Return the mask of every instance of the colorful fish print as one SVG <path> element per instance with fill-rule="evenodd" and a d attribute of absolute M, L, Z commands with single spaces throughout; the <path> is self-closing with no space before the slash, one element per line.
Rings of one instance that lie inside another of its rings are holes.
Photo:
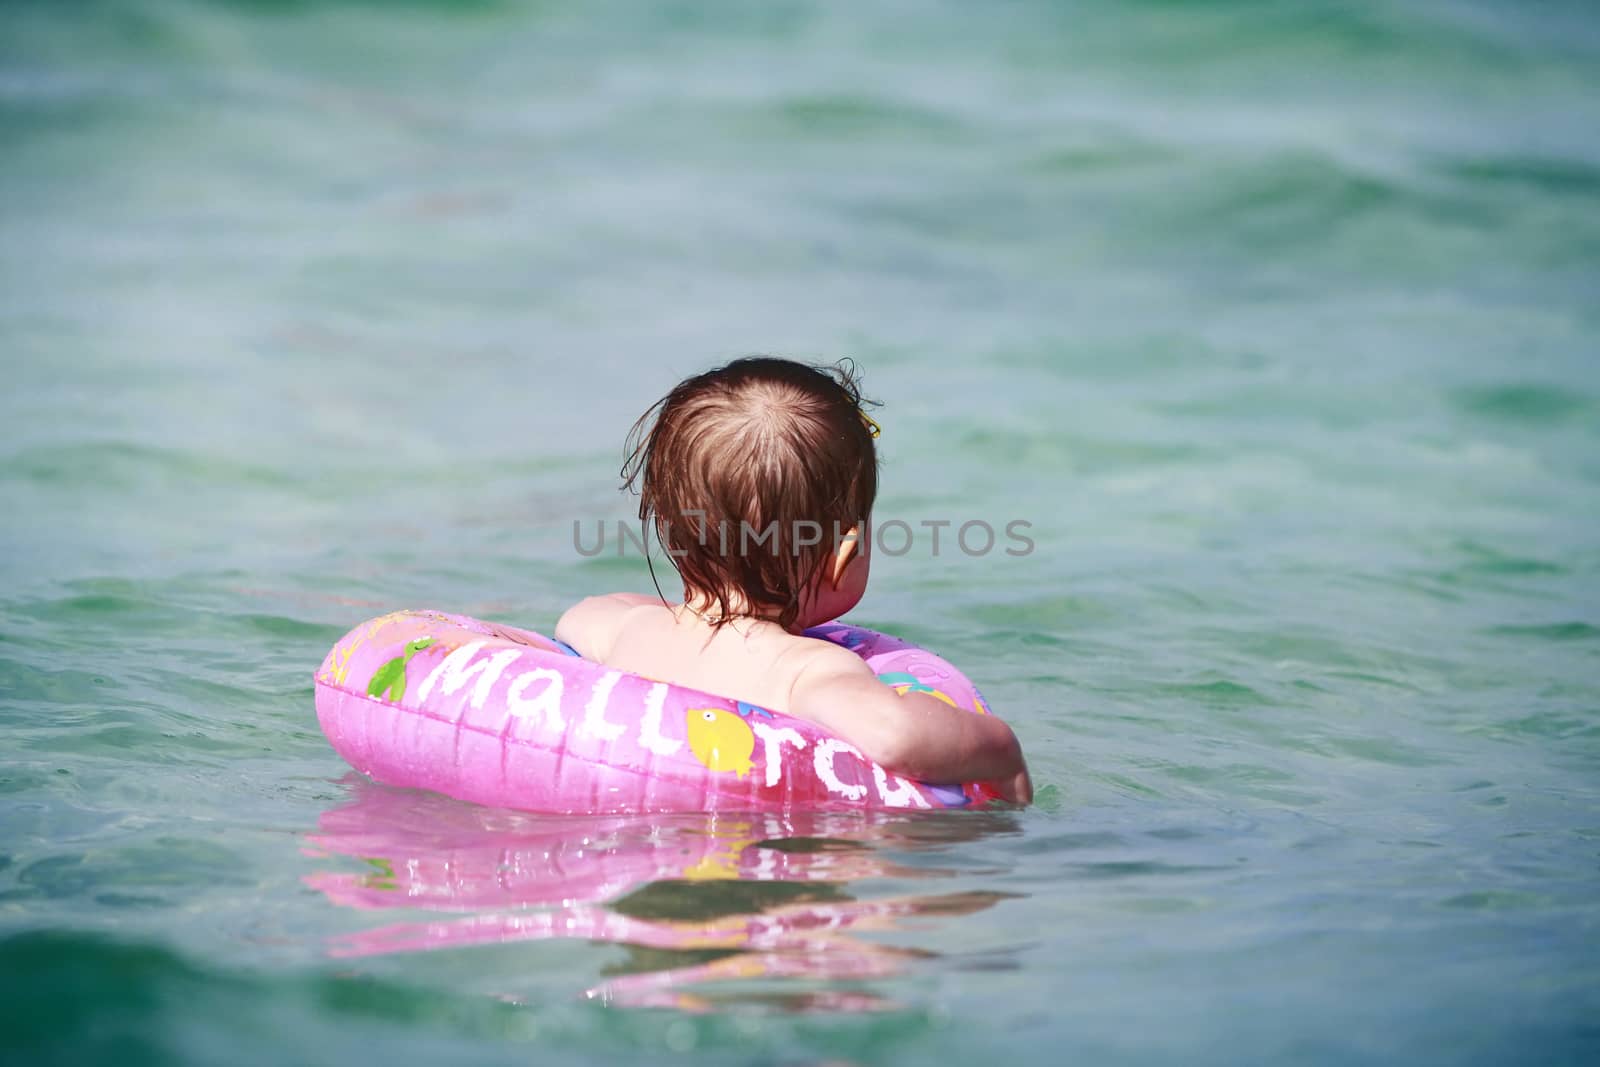
<path fill-rule="evenodd" d="M 349 638 L 342 646 L 336 646 L 330 657 L 330 667 L 325 679 L 335 685 L 343 685 L 347 678 L 351 661 L 356 651 L 389 625 L 406 616 L 404 612 L 392 612 L 374 619 Z"/>
<path fill-rule="evenodd" d="M 943 701 L 953 707 L 958 707 L 956 701 L 947 694 L 921 682 L 916 676 L 908 672 L 886 672 L 877 676 L 879 680 L 890 686 L 900 695 L 910 692 L 924 693 Z"/>
<path fill-rule="evenodd" d="M 963 807 L 970 805 L 972 800 L 961 786 L 941 784 L 937 785 L 924 783 L 925 787 L 941 805 L 948 808 Z"/>
<path fill-rule="evenodd" d="M 738 714 L 722 709 L 689 709 L 686 713 L 686 732 L 691 750 L 698 760 L 710 770 L 718 773 L 732 771 L 740 778 L 746 777 L 751 769 L 751 758 L 756 740 L 751 729 Z"/>
<path fill-rule="evenodd" d="M 375 671 L 367 689 L 368 695 L 398 703 L 403 700 L 406 688 L 405 669 L 412 657 L 435 643 L 432 636 L 416 639 L 405 645 L 401 655 L 383 664 Z"/>
<path fill-rule="evenodd" d="M 853 627 L 838 625 L 825 632 L 824 637 L 848 649 L 855 650 L 867 641 L 867 634 Z"/>

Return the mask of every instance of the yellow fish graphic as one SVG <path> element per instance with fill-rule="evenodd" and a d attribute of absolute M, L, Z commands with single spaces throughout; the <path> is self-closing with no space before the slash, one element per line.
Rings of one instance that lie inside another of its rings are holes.
<path fill-rule="evenodd" d="M 755 741 L 753 731 L 738 714 L 720 709 L 689 709 L 686 713 L 686 732 L 691 750 L 698 760 L 710 770 L 718 772 L 734 771 L 741 779 L 749 774 Z"/>

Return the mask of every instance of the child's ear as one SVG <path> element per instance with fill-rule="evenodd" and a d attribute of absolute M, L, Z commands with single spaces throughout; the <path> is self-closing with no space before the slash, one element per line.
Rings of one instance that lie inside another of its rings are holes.
<path fill-rule="evenodd" d="M 836 549 L 832 564 L 831 582 L 834 588 L 838 588 L 847 569 L 859 553 L 860 539 L 860 529 L 857 525 L 851 527 L 841 539 Z"/>

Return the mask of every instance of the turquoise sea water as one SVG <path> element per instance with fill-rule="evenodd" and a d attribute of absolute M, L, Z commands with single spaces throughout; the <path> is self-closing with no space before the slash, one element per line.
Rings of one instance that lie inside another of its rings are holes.
<path fill-rule="evenodd" d="M 0 1044 L 7 1062 L 1054 1062 L 1583 1063 L 1600 1055 L 1600 228 L 1600 18 L 1587 3 L 593 3 L 40 2 L 0 12 Z M 430 605 L 542 628 L 581 594 L 650 585 L 639 559 L 578 556 L 571 526 L 628 514 L 614 477 L 629 422 L 683 373 L 753 350 L 858 361 L 882 407 L 883 520 L 1031 522 L 1033 553 L 883 555 L 857 620 L 926 642 L 967 668 L 1023 738 L 1042 797 L 1029 811 L 870 820 L 544 820 L 376 788 L 350 774 L 316 729 L 310 673 L 354 622 L 396 607 Z"/>

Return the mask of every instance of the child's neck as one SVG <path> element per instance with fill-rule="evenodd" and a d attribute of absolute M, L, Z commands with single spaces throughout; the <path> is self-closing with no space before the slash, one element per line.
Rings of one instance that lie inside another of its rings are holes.
<path fill-rule="evenodd" d="M 725 610 L 715 602 L 703 597 L 686 596 L 679 613 L 680 618 L 687 616 L 708 627 L 743 622 L 754 625 L 778 627 L 777 617 L 778 609 L 768 607 L 755 608 L 740 596 L 730 596 Z M 787 632 L 799 632 L 791 627 Z"/>

